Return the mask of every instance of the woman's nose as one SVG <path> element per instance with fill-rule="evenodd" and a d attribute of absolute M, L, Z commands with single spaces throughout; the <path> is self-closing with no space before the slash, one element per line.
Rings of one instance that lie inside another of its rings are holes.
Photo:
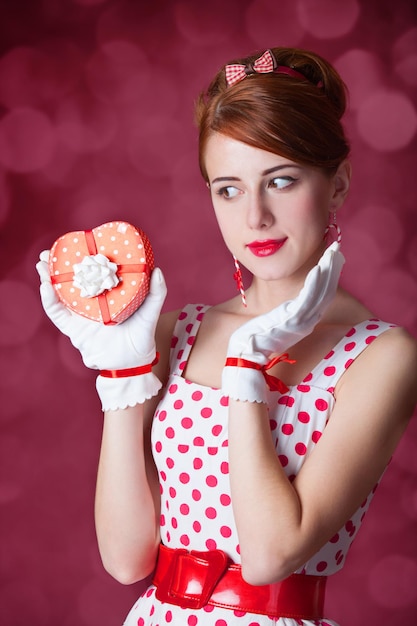
<path fill-rule="evenodd" d="M 250 197 L 247 214 L 247 220 L 248 226 L 252 229 L 265 229 L 270 227 L 274 220 L 274 217 L 270 209 L 266 200 L 260 192 Z"/>

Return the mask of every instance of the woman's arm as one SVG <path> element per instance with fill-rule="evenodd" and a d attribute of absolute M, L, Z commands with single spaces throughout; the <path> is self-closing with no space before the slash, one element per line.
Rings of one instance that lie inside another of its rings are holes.
<path fill-rule="evenodd" d="M 106 412 L 104 416 L 103 434 L 98 471 L 95 508 L 96 529 L 100 551 L 105 569 L 121 583 L 128 584 L 138 581 L 150 574 L 154 567 L 159 540 L 158 519 L 158 506 L 156 478 L 149 457 L 149 440 L 143 403 L 121 410 Z"/>
<path fill-rule="evenodd" d="M 172 331 L 176 318 L 176 313 L 161 316 L 160 312 L 166 295 L 165 280 L 159 267 L 154 269 L 151 276 L 149 292 L 141 306 L 122 324 L 107 326 L 85 318 L 67 309 L 60 301 L 51 281 L 49 269 L 49 251 L 43 251 L 36 267 L 41 280 L 40 295 L 45 312 L 57 328 L 70 338 L 71 342 L 80 352 L 86 366 L 99 372 L 96 385 L 105 416 L 97 485 L 96 508 L 96 523 L 99 545 L 104 565 L 119 581 L 127 583 L 143 578 L 153 570 L 159 538 L 158 519 L 159 511 L 157 481 L 150 448 L 150 428 L 153 412 L 161 393 L 161 384 L 166 379 Z M 136 376 L 107 376 L 106 370 L 119 371 L 133 369 L 143 371 Z M 147 369 L 155 360 L 156 350 L 160 352 L 160 362 L 154 371 Z"/>
<path fill-rule="evenodd" d="M 336 404 L 330 420 L 314 451 L 306 461 L 293 483 L 288 480 L 280 464 L 272 441 L 266 404 L 230 400 L 229 425 L 230 476 L 234 510 L 240 543 L 243 577 L 253 584 L 263 584 L 285 578 L 303 564 L 335 534 L 358 508 L 380 478 L 405 428 L 417 401 L 417 347 L 413 339 L 402 329 L 397 328 L 384 333 L 367 348 L 344 374 L 336 390 Z"/>
<path fill-rule="evenodd" d="M 96 529 L 101 557 L 106 570 L 121 583 L 129 584 L 145 578 L 154 569 L 159 541 L 159 487 L 157 475 L 151 452 L 150 433 L 153 415 L 161 395 L 161 391 L 159 395 L 144 403 L 116 411 L 107 411 L 104 415 L 103 433 L 98 472 L 96 493 L 95 512 Z M 177 313 L 161 315 L 156 332 L 156 345 L 161 358 L 154 371 L 160 380 L 165 382 L 168 368 L 170 342 Z"/>

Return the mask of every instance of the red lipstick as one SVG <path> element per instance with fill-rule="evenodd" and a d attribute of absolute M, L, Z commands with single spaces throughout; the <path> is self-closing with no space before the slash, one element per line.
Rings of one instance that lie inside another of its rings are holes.
<path fill-rule="evenodd" d="M 264 257 L 269 256 L 274 254 L 283 246 L 286 241 L 286 238 L 278 240 L 272 240 L 254 241 L 246 245 L 254 255 L 258 257 Z"/>

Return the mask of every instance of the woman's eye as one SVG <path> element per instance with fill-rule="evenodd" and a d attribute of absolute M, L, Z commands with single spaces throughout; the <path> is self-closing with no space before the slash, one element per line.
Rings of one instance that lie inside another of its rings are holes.
<path fill-rule="evenodd" d="M 279 189 L 283 189 L 289 186 L 296 181 L 295 180 L 294 178 L 290 176 L 279 176 L 281 177 L 276 177 L 271 180 L 268 185 L 269 187 Z"/>
<path fill-rule="evenodd" d="M 219 189 L 216 193 L 226 199 L 231 199 L 237 196 L 239 192 L 239 190 L 235 187 L 231 186 L 227 186 Z"/>

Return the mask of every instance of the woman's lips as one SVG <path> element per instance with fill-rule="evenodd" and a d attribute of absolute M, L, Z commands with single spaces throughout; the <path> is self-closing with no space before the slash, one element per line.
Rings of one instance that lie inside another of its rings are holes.
<path fill-rule="evenodd" d="M 283 246 L 286 241 L 286 238 L 278 240 L 271 240 L 255 241 L 246 245 L 254 255 L 258 257 L 264 257 L 269 256 L 275 253 Z"/>

